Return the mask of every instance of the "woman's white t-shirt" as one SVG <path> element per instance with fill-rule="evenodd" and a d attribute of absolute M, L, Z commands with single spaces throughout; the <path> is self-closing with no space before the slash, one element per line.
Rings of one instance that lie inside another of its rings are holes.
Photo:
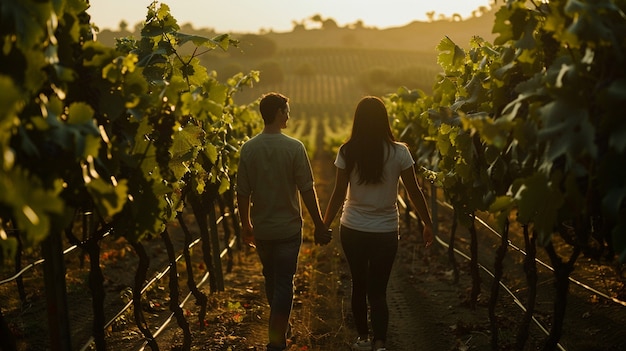
<path fill-rule="evenodd" d="M 346 199 L 344 203 L 343 210 L 340 220 L 341 225 L 355 230 L 367 232 L 391 232 L 399 229 L 399 215 L 397 203 L 398 186 L 401 172 L 413 166 L 414 161 L 406 145 L 395 141 L 393 149 L 388 151 L 384 166 L 382 183 L 372 184 L 359 184 L 357 170 L 353 169 L 349 177 L 349 182 Z M 341 169 L 346 169 L 346 161 L 339 151 L 334 164 Z"/>

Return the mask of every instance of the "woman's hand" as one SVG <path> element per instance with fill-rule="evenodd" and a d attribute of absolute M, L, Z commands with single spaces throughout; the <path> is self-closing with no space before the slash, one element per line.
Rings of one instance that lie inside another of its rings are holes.
<path fill-rule="evenodd" d="M 316 227 L 314 234 L 314 238 L 315 244 L 321 245 L 325 245 L 329 243 L 332 239 L 332 229 L 328 228 L 325 225 L 323 226 Z"/>
<path fill-rule="evenodd" d="M 434 235 L 432 229 L 432 225 L 430 226 L 425 225 L 422 234 L 425 245 L 426 248 L 430 247 L 434 239 Z"/>

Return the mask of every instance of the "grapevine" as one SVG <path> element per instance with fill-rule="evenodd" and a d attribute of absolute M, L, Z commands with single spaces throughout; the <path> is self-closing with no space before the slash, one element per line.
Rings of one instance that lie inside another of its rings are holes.
<path fill-rule="evenodd" d="M 69 3 L 65 1 L 54 3 L 29 1 L 13 2 L 2 1 L 0 11 L 3 52 L 0 56 L 1 66 L 13 69 L 0 71 L 0 87 L 4 93 L 0 105 L 0 148 L 3 171 L 0 175 L 0 255 L 4 260 L 12 258 L 21 244 L 26 251 L 43 245 L 48 300 L 58 305 L 59 313 L 48 317 L 53 335 L 68 334 L 67 319 L 64 315 L 65 287 L 56 277 L 63 274 L 61 243 L 63 233 L 68 233 L 68 239 L 88 251 L 93 263 L 90 284 L 94 297 L 96 347 L 104 349 L 101 309 L 102 274 L 98 265 L 99 241 L 105 231 L 128 239 L 140 258 L 134 291 L 134 306 L 139 307 L 147 263 L 142 244 L 143 240 L 160 236 L 169 243 L 166 225 L 175 220 L 189 198 L 202 198 L 212 203 L 218 195 L 232 190 L 230 180 L 236 170 L 236 152 L 245 135 L 258 129 L 258 117 L 249 106 L 234 105 L 233 95 L 258 80 L 258 72 L 240 73 L 221 84 L 199 61 L 197 56 L 218 48 L 224 50 L 238 43 L 225 34 L 210 38 L 183 34 L 165 4 L 152 3 L 149 7 L 140 39 L 121 38 L 116 48 L 106 47 L 95 40 L 95 27 L 90 21 L 87 2 Z M 84 243 L 70 234 L 74 214 L 81 211 L 94 213 L 94 228 Z M 139 308 L 135 308 L 136 322 L 150 340 L 150 333 Z M 196 47 L 190 55 L 180 49 L 185 44 Z M 210 250 L 219 250 L 212 237 Z M 7 230 L 14 230 L 18 235 L 6 235 Z M 214 262 L 206 262 L 211 270 Z"/>
<path fill-rule="evenodd" d="M 524 1 L 508 1 L 497 12 L 493 30 L 499 36 L 491 43 L 474 37 L 467 52 L 446 37 L 439 44 L 439 62 L 443 70 L 430 97 L 419 91 L 401 90 L 387 97 L 396 128 L 415 153 L 419 163 L 443 190 L 446 197 L 453 205 L 459 221 L 471 230 L 475 211 L 487 211 L 496 217 L 505 232 L 511 216 L 529 230 L 527 243 L 534 246 L 534 239 L 550 256 L 555 270 L 557 293 L 553 328 L 546 344 L 547 350 L 555 347 L 560 336 L 567 291 L 567 277 L 580 253 L 595 256 L 616 254 L 621 263 L 626 261 L 626 231 L 624 226 L 626 169 L 622 160 L 626 158 L 623 135 L 626 125 L 616 112 L 624 109 L 624 53 L 626 42 L 621 34 L 626 30 L 625 2 L 621 1 L 582 2 L 561 0 L 526 6 Z M 554 249 L 552 241 L 557 234 L 574 248 L 564 261 Z"/>

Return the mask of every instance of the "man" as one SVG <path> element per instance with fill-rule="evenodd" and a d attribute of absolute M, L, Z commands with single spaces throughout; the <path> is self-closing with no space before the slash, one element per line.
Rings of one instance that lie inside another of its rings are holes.
<path fill-rule="evenodd" d="M 266 295 L 270 306 L 268 351 L 286 349 L 286 337 L 293 300 L 293 281 L 297 266 L 299 252 L 302 241 L 302 218 L 299 193 L 315 225 L 315 243 L 326 244 L 331 240 L 330 231 L 324 226 L 315 189 L 310 162 L 303 143 L 282 133 L 282 129 L 286 128 L 290 110 L 287 96 L 277 93 L 268 93 L 261 98 L 259 107 L 264 123 L 263 131 L 249 140 L 241 146 L 237 182 L 237 199 L 242 225 L 242 238 L 245 244 L 255 246 L 263 267 Z"/>

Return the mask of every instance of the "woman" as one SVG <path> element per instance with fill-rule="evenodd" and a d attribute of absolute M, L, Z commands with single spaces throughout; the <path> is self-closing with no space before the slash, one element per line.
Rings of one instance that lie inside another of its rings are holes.
<path fill-rule="evenodd" d="M 354 350 L 365 350 L 384 351 L 388 324 L 388 309 L 386 299 L 386 288 L 397 251 L 399 235 L 399 214 L 397 206 L 398 183 L 401 178 L 413 204 L 424 224 L 423 238 L 428 248 L 433 241 L 432 222 L 423 193 L 417 182 L 413 166 L 414 161 L 406 145 L 395 141 L 389 123 L 387 111 L 382 100 L 376 97 L 368 96 L 361 99 L 355 111 L 351 136 L 340 148 L 335 161 L 336 169 L 335 186 L 324 217 L 324 224 L 329 227 L 343 204 L 343 210 L 340 220 L 340 235 L 342 247 L 350 268 L 352 279 L 351 305 L 354 319 L 359 337 L 353 345 Z M 372 339 L 369 338 L 368 317 L 368 300 L 371 308 Z"/>

